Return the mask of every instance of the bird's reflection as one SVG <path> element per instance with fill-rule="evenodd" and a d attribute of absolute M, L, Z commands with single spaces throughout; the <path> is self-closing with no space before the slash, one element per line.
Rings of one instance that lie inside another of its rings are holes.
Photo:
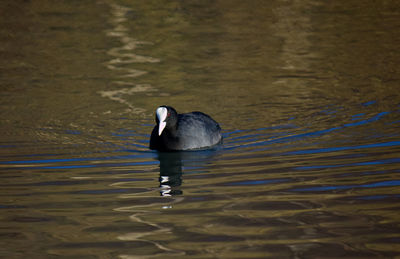
<path fill-rule="evenodd" d="M 160 194 L 163 196 L 181 195 L 183 193 L 180 187 L 182 184 L 182 180 L 183 168 L 186 168 L 192 172 L 196 171 L 201 172 L 207 171 L 206 165 L 215 154 L 217 150 L 204 150 L 202 151 L 192 151 L 170 152 L 158 152 L 158 159 L 160 162 L 160 175 L 159 179 L 160 187 Z"/>
<path fill-rule="evenodd" d="M 158 158 L 160 162 L 160 175 L 159 179 L 160 185 L 160 194 L 163 196 L 179 195 L 183 193 L 180 189 L 174 188 L 181 186 L 182 182 L 182 156 L 181 152 L 158 152 Z"/>

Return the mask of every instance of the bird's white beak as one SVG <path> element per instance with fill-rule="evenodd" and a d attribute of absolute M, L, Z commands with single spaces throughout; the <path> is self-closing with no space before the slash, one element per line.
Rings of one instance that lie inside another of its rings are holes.
<path fill-rule="evenodd" d="M 167 108 L 163 107 L 158 107 L 156 111 L 156 115 L 159 121 L 159 135 L 161 135 L 163 131 L 166 126 L 166 120 L 165 122 L 168 113 Z"/>
<path fill-rule="evenodd" d="M 166 126 L 166 122 L 160 122 L 159 127 L 159 135 L 161 135 L 163 130 L 164 130 L 165 126 Z"/>

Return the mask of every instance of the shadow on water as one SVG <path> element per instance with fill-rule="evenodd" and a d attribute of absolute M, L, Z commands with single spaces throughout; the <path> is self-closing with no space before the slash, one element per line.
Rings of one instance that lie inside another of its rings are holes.
<path fill-rule="evenodd" d="M 205 165 L 211 161 L 213 157 L 217 154 L 218 150 L 216 149 L 211 149 L 209 150 L 190 151 L 168 152 L 157 152 L 157 158 L 161 164 L 159 165 L 160 171 L 160 175 L 159 179 L 160 185 L 160 194 L 163 196 L 179 195 L 183 194 L 181 186 L 183 181 L 182 180 L 182 176 L 185 170 L 191 173 L 200 173 L 205 171 Z"/>

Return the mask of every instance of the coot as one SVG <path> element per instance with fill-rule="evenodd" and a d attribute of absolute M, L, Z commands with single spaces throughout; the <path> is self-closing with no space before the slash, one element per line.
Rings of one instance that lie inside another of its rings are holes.
<path fill-rule="evenodd" d="M 201 149 L 213 146 L 221 142 L 222 138 L 221 133 L 221 129 L 218 123 L 209 116 L 201 112 L 194 112 L 182 114 L 178 114 L 174 108 L 169 106 L 161 106 L 156 109 L 156 122 L 157 124 L 152 131 L 150 141 L 150 149 L 162 151 L 172 151 L 198 149 Z"/>

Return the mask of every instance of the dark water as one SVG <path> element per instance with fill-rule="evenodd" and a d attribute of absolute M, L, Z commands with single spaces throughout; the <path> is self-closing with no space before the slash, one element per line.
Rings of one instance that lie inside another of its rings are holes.
<path fill-rule="evenodd" d="M 117 0 L 85 1 L 18 0 L 0 2 L 0 191 L 0 257 L 9 258 L 309 258 L 390 258 L 400 255 L 400 2 L 396 1 L 121 1 Z M 147 149 L 156 106 L 163 104 L 173 105 L 180 113 L 200 109 L 221 123 L 224 135 L 224 145 L 212 150 L 176 153 L 157 153 Z"/>

